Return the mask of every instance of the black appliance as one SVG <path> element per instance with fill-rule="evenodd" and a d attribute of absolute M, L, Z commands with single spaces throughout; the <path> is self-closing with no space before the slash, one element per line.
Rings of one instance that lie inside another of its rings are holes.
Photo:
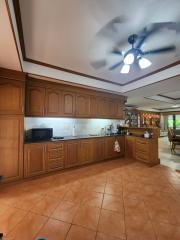
<path fill-rule="evenodd" d="M 30 129 L 29 135 L 30 139 L 34 141 L 49 140 L 53 137 L 53 128 L 32 128 L 34 129 Z"/>

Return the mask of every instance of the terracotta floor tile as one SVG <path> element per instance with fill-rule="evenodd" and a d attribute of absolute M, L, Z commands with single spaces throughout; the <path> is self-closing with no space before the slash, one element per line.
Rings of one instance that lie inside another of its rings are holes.
<path fill-rule="evenodd" d="M 98 227 L 98 231 L 104 233 L 113 237 L 115 237 L 125 239 L 125 229 L 124 216 L 121 214 L 114 212 L 102 209 L 100 216 L 100 218 Z"/>
<path fill-rule="evenodd" d="M 58 200 L 60 199 L 50 197 L 48 196 L 47 196 L 41 200 L 36 204 L 35 205 L 31 210 L 32 212 L 42 215 L 46 216 L 50 216 L 55 209 L 58 205 L 60 201 Z"/>
<path fill-rule="evenodd" d="M 63 199 L 65 201 L 67 201 L 75 203 L 80 203 L 82 200 L 83 192 L 80 190 L 76 191 L 78 190 L 74 190 L 70 189 L 65 195 Z"/>
<path fill-rule="evenodd" d="M 20 221 L 24 218 L 27 213 L 27 212 L 16 208 L 10 207 L 0 216 L 0 232 L 3 233 L 5 234 L 3 235 L 7 235 Z"/>
<path fill-rule="evenodd" d="M 78 209 L 79 205 L 80 204 L 71 203 L 73 202 L 62 201 L 54 211 L 51 216 L 53 218 L 63 221 L 70 223 L 72 223 L 72 221 Z"/>
<path fill-rule="evenodd" d="M 125 197 L 124 202 L 125 215 L 132 218 L 138 218 L 136 217 L 140 218 L 149 220 L 147 219 L 149 219 L 148 211 L 144 203 L 145 202 L 137 199 L 127 198 L 126 198 Z"/>
<path fill-rule="evenodd" d="M 127 240 L 132 240 L 136 239 L 141 240 L 156 240 L 156 236 L 152 225 L 151 221 L 144 219 L 136 217 L 136 219 L 134 218 L 129 217 L 125 217 L 126 231 L 127 236 Z"/>
<path fill-rule="evenodd" d="M 9 207 L 8 205 L 2 204 L 0 202 L 0 215 L 1 215 L 6 212 Z"/>
<path fill-rule="evenodd" d="M 60 221 L 52 219 L 49 219 L 48 222 L 47 222 L 36 236 L 36 238 L 42 238 L 42 237 L 46 238 L 50 240 L 65 240 L 67 234 L 69 230 L 71 225 L 67 223 Z"/>
<path fill-rule="evenodd" d="M 96 240 L 122 240 L 119 238 L 113 237 L 105 234 L 103 233 L 98 232 L 96 238 Z"/>
<path fill-rule="evenodd" d="M 158 240 L 179 240 L 180 238 L 180 227 L 178 226 L 171 225 L 169 224 L 159 223 L 155 223 L 154 225 L 153 223 L 155 230 L 155 231 L 158 237 Z"/>
<path fill-rule="evenodd" d="M 81 205 L 87 205 L 101 208 L 102 205 L 103 195 L 102 193 L 92 192 L 84 192 L 82 199 Z"/>
<path fill-rule="evenodd" d="M 89 229 L 96 230 L 97 228 L 98 223 L 99 219 L 100 212 L 100 208 L 84 205 L 86 206 L 80 206 L 80 207 L 77 212 L 74 219 L 73 220 L 73 224 L 79 225 L 83 227 L 85 227 Z"/>
<path fill-rule="evenodd" d="M 120 212 L 122 214 L 124 214 L 124 210 L 123 201 L 122 197 L 116 196 L 114 195 L 104 194 L 104 196 L 102 208 L 108 210 Z"/>
<path fill-rule="evenodd" d="M 8 237 L 11 237 L 15 239 L 21 239 L 32 240 L 35 236 L 37 233 L 45 223 L 47 220 L 47 218 L 36 214 L 30 213 L 28 213 L 25 217 L 8 235 Z"/>
<path fill-rule="evenodd" d="M 82 227 L 74 225 L 73 224 L 67 236 L 66 240 L 95 240 L 95 238 L 96 232 L 92 231 Z"/>
<path fill-rule="evenodd" d="M 118 195 L 122 196 L 122 184 L 117 184 L 107 183 L 106 187 L 105 188 L 105 193 L 113 195 Z"/>

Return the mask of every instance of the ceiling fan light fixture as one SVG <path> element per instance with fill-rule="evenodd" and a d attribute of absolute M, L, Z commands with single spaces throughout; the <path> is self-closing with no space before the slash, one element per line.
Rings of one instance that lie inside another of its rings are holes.
<path fill-rule="evenodd" d="M 142 57 L 144 58 L 140 58 L 139 61 L 139 65 L 141 69 L 144 69 L 150 66 L 151 66 L 152 62 L 151 64 L 151 61 L 146 58 Z"/>
<path fill-rule="evenodd" d="M 125 74 L 129 73 L 130 69 L 130 65 L 126 64 L 124 64 L 121 70 L 122 75 L 123 74 Z"/>
<path fill-rule="evenodd" d="M 132 53 L 130 53 L 126 55 L 124 59 L 125 60 L 123 60 L 126 65 L 130 65 L 133 64 L 133 63 L 135 59 L 134 54 Z"/>

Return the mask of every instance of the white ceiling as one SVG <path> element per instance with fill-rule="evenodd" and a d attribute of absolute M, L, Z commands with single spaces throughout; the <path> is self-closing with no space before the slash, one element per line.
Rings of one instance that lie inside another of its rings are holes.
<path fill-rule="evenodd" d="M 119 40 L 121 49 L 127 49 L 125 42 L 128 36 L 133 33 L 137 33 L 149 23 L 153 22 L 176 21 L 180 22 L 180 13 L 179 15 L 180 4 L 180 0 L 147 0 L 143 2 L 139 0 L 57 0 L 50 1 L 46 0 L 20 0 L 21 13 L 26 52 L 27 57 L 39 61 L 82 73 L 110 80 L 112 82 L 106 82 L 95 79 L 40 65 L 23 60 L 12 0 L 8 0 L 15 33 L 20 54 L 23 70 L 31 74 L 38 75 L 74 83 L 82 84 L 87 86 L 115 92 L 119 94 L 124 94 L 128 96 L 128 104 L 136 105 L 140 108 L 148 110 L 156 108 L 159 109 L 170 107 L 175 103 L 168 102 L 161 99 L 157 101 L 150 99 L 154 96 L 156 99 L 158 94 L 165 94 L 178 96 L 180 89 L 180 65 L 173 66 L 129 84 L 125 84 L 138 77 L 151 72 L 156 69 L 179 60 L 180 37 L 177 32 L 164 30 L 147 41 L 143 48 L 146 49 L 156 48 L 160 46 L 165 46 L 172 43 L 176 45 L 177 49 L 176 54 L 164 54 L 151 58 L 152 66 L 147 70 L 138 71 L 126 76 L 120 74 L 118 69 L 115 71 L 110 71 L 105 68 L 98 70 L 93 69 L 90 63 L 93 59 L 100 59 L 105 56 L 110 63 L 114 63 L 116 57 L 108 53 L 104 55 L 104 49 L 111 49 L 114 43 L 114 39 Z M 116 16 L 120 16 L 126 22 L 115 26 L 118 30 L 119 34 L 110 36 L 109 33 L 103 38 L 99 37 L 99 33 L 106 24 Z M 124 86 L 116 85 L 124 82 Z"/>
<path fill-rule="evenodd" d="M 63 68 L 112 81 L 118 83 L 125 84 L 133 80 L 151 72 L 175 62 L 180 59 L 178 51 L 170 53 L 156 55 L 147 57 L 152 61 L 152 66 L 144 70 L 136 69 L 125 75 L 120 74 L 120 67 L 115 70 L 111 71 L 107 68 L 123 58 L 120 56 L 116 56 L 110 53 L 113 47 L 120 41 L 119 49 L 124 50 L 128 50 L 131 46 L 127 43 L 127 39 L 130 34 L 139 33 L 144 27 L 153 22 L 179 21 L 180 0 L 158 0 L 147 0 L 142 3 L 142 0 L 74 0 L 53 0 L 53 2 L 48 0 L 20 0 L 20 5 L 23 29 L 26 54 L 27 58 L 39 61 Z M 164 29 L 159 33 L 155 34 L 153 37 L 148 39 L 143 46 L 143 50 L 148 50 L 166 46 L 170 44 L 176 44 L 178 49 L 180 44 L 177 40 L 177 31 Z M 122 17 L 126 21 L 121 24 L 117 24 L 115 33 L 111 32 L 107 32 L 98 36 L 99 31 L 111 20 L 118 16 Z M 96 71 L 89 63 L 93 60 L 107 59 L 108 65 Z M 163 10 L 168 9 L 168 11 Z"/>

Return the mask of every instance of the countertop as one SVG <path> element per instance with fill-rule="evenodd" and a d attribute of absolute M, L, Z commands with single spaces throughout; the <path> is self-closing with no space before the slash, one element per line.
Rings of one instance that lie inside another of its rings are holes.
<path fill-rule="evenodd" d="M 64 138 L 62 139 L 57 139 L 43 140 L 37 141 L 29 140 L 25 140 L 25 142 L 23 143 L 27 144 L 36 143 L 51 142 L 57 142 L 61 141 L 74 140 L 86 139 L 97 138 L 112 137 L 116 137 L 125 136 L 125 134 L 121 134 L 107 135 L 94 135 L 88 134 L 90 135 L 86 135 L 70 136 L 64 136 Z"/>

